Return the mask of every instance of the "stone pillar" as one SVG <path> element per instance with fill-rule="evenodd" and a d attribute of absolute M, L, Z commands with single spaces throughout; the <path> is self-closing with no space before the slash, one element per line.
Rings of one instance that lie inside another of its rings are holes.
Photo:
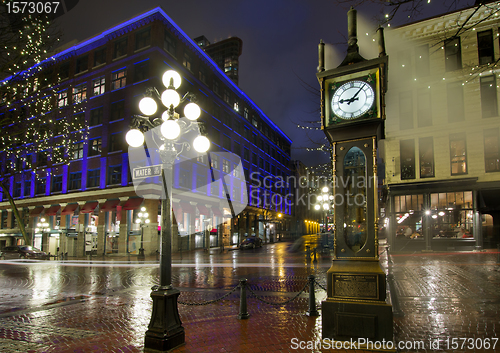
<path fill-rule="evenodd" d="M 78 235 L 76 243 L 76 248 L 74 252 L 75 256 L 79 257 L 80 256 L 85 256 L 85 233 L 88 223 L 84 220 L 89 217 L 90 219 L 90 214 L 80 213 L 79 216 L 79 224 Z M 87 218 L 85 215 L 89 215 Z"/>
<path fill-rule="evenodd" d="M 247 232 L 248 236 L 251 236 L 252 233 L 250 224 L 250 218 L 252 218 L 252 214 L 248 212 L 247 212 L 245 220 L 246 234 Z"/>

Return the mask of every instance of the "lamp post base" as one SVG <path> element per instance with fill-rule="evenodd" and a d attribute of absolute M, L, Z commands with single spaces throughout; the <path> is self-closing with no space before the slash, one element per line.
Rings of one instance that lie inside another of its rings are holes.
<path fill-rule="evenodd" d="M 143 248 L 140 248 L 138 254 L 138 259 L 143 260 L 145 259 L 145 255 L 144 250 Z"/>
<path fill-rule="evenodd" d="M 185 334 L 178 311 L 177 299 L 180 294 L 179 290 L 173 288 L 167 289 L 155 286 L 150 294 L 153 301 L 152 316 L 145 337 L 144 352 L 164 352 L 169 351 L 185 343 Z"/>

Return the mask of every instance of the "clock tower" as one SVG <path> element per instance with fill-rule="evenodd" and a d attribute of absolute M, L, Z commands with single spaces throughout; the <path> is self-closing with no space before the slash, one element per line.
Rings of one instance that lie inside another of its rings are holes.
<path fill-rule="evenodd" d="M 382 27 L 377 32 L 380 57 L 368 60 L 359 55 L 356 32 L 356 11 L 352 7 L 348 14 L 348 48 L 346 57 L 339 67 L 324 71 L 324 42 L 319 43 L 319 64 L 317 76 L 321 89 L 321 116 L 322 128 L 332 146 L 332 168 L 335 210 L 333 263 L 327 274 L 327 299 L 322 302 L 323 337 L 341 341 L 360 340 L 381 341 L 393 341 L 393 325 L 392 306 L 386 303 L 386 285 L 385 274 L 379 265 L 377 150 L 378 141 L 384 138 L 385 106 L 385 93 L 387 89 L 387 72 L 388 58 L 386 54 Z"/>

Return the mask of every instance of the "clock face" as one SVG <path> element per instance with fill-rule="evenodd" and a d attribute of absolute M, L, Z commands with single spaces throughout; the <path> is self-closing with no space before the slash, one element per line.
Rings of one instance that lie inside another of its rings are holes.
<path fill-rule="evenodd" d="M 359 80 L 351 80 L 341 85 L 334 93 L 331 100 L 331 107 L 333 114 L 342 119 L 354 119 L 359 117 L 366 113 L 373 105 L 375 101 L 375 94 L 371 85 L 367 82 Z"/>

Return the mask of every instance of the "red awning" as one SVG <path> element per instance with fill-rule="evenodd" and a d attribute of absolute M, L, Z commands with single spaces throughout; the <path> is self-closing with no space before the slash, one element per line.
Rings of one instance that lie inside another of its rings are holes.
<path fill-rule="evenodd" d="M 37 216 L 41 214 L 43 212 L 44 208 L 43 206 L 39 206 L 41 207 L 36 207 L 30 212 L 30 216 Z"/>
<path fill-rule="evenodd" d="M 101 208 L 100 210 L 103 211 L 113 211 L 120 202 L 120 200 L 118 199 L 113 199 L 111 200 L 107 200 Z"/>
<path fill-rule="evenodd" d="M 61 215 L 72 215 L 74 212 L 78 207 L 79 206 L 78 203 L 73 203 L 66 205 L 66 207 L 62 210 Z"/>
<path fill-rule="evenodd" d="M 97 207 L 98 203 L 97 201 L 91 201 L 89 202 L 88 202 L 81 208 L 80 213 L 92 213 L 96 207 Z"/>
<path fill-rule="evenodd" d="M 219 217 L 223 217 L 223 215 L 219 208 L 216 206 L 211 206 L 211 208 L 213 215 Z"/>
<path fill-rule="evenodd" d="M 198 202 L 197 207 L 201 215 L 210 216 L 210 212 L 207 207 L 202 204 L 199 204 Z"/>
<path fill-rule="evenodd" d="M 135 197 L 137 198 L 130 198 L 128 199 L 123 207 L 124 210 L 133 210 L 139 208 L 142 203 L 144 199 L 139 197 Z"/>
<path fill-rule="evenodd" d="M 62 207 L 59 204 L 57 205 L 53 205 L 46 210 L 45 213 L 46 216 L 51 216 L 56 215 L 59 210 Z"/>
<path fill-rule="evenodd" d="M 180 205 L 184 213 L 194 214 L 194 210 L 192 206 L 189 202 L 184 201 L 180 201 Z"/>

